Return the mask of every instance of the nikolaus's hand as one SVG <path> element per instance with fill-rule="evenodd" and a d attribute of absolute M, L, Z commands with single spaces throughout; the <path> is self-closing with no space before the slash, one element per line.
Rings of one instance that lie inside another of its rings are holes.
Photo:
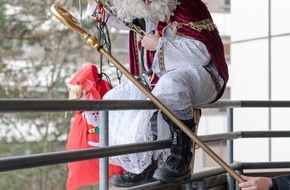
<path fill-rule="evenodd" d="M 150 34 L 145 35 L 141 41 L 141 43 L 142 47 L 143 47 L 147 50 L 151 51 L 155 51 L 157 47 L 159 38 L 160 38 L 160 36 L 158 32 L 159 31 L 157 31 L 156 30 L 154 34 L 148 33 Z"/>

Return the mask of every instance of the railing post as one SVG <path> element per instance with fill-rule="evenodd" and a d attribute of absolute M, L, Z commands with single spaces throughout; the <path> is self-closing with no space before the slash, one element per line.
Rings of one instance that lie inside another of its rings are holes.
<path fill-rule="evenodd" d="M 192 186 L 192 182 L 188 183 L 187 183 L 183 185 L 183 190 L 192 190 L 193 189 Z"/>
<path fill-rule="evenodd" d="M 201 181 L 197 181 L 196 184 L 196 189 L 199 190 L 205 190 L 206 188 L 205 181 L 203 180 Z"/>
<path fill-rule="evenodd" d="M 239 183 L 236 183 L 232 186 L 235 187 L 235 190 L 240 190 L 242 188 L 239 187 Z M 243 171 L 239 170 L 236 172 L 240 175 L 243 173 L 241 172 Z"/>
<path fill-rule="evenodd" d="M 99 135 L 100 145 L 101 147 L 108 146 L 108 124 L 108 111 L 99 111 Z M 101 190 L 108 190 L 109 188 L 108 169 L 108 158 L 100 158 L 99 161 L 99 169 L 100 183 L 99 185 Z"/>
<path fill-rule="evenodd" d="M 233 108 L 227 108 L 227 133 L 233 132 Z M 233 140 L 227 140 L 227 156 L 228 164 L 232 164 L 233 162 Z M 228 190 L 233 190 L 234 188 L 234 181 L 232 176 L 227 173 L 227 184 Z"/>

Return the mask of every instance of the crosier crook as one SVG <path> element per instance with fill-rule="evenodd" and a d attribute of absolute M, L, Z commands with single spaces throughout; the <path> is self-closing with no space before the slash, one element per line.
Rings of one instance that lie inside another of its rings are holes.
<path fill-rule="evenodd" d="M 175 114 L 170 110 L 160 101 L 140 82 L 117 60 L 100 45 L 98 39 L 94 36 L 90 34 L 83 29 L 79 26 L 78 26 L 76 18 L 64 9 L 54 4 L 51 7 L 51 12 L 64 24 L 70 28 L 84 38 L 89 46 L 96 49 L 100 53 L 103 55 L 117 68 L 134 84 L 166 115 L 187 135 L 191 138 L 191 140 L 201 147 L 205 152 L 231 175 L 235 179 L 240 183 L 246 181 L 239 175 L 224 161 L 214 152 L 203 142 L 175 116 Z"/>

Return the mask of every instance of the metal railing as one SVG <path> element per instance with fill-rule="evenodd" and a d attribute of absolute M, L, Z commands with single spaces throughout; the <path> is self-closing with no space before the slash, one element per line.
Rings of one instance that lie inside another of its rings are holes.
<path fill-rule="evenodd" d="M 0 158 L 0 172 L 59 164 L 89 159 L 100 158 L 100 189 L 104 190 L 108 188 L 108 179 L 107 175 L 108 169 L 108 157 L 113 156 L 161 149 L 170 148 L 170 141 L 168 140 L 113 146 L 108 146 L 108 138 L 106 130 L 100 130 L 100 143 L 102 147 L 97 149 L 93 148 L 71 151 L 64 151 L 45 153 L 30 155 Z M 53 112 L 60 111 L 80 111 L 99 110 L 102 129 L 106 129 L 108 124 L 108 111 L 113 110 L 127 110 L 156 109 L 156 106 L 150 101 L 113 101 L 109 100 L 95 101 L 71 100 L 61 100 L 17 99 L 0 99 L 0 112 L 26 112 L 49 111 Z M 228 157 L 228 162 L 233 169 L 240 171 L 247 169 L 278 168 L 290 168 L 290 162 L 264 163 L 241 163 L 233 164 L 233 153 L 232 140 L 242 138 L 273 138 L 290 137 L 290 131 L 243 131 L 233 132 L 233 108 L 238 108 L 242 107 L 255 108 L 263 107 L 268 108 L 272 107 L 281 108 L 290 107 L 290 101 L 219 101 L 209 105 L 198 107 L 201 108 L 227 108 L 228 129 L 227 133 L 199 136 L 204 143 L 219 141 L 227 141 Z M 223 168 L 217 168 L 202 172 L 195 173 L 190 180 L 180 183 L 174 184 L 167 184 L 155 182 L 131 188 L 129 189 L 158 189 L 186 184 L 184 187 L 187 189 L 192 189 L 194 183 L 209 177 L 227 173 Z M 234 180 L 229 175 L 228 180 L 228 186 L 235 186 Z M 204 189 L 202 187 L 198 188 L 196 189 Z"/>

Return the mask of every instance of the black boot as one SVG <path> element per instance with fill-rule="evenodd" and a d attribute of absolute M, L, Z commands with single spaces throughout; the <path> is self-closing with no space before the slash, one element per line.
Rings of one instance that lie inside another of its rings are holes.
<path fill-rule="evenodd" d="M 163 117 L 170 127 L 172 144 L 170 152 L 172 152 L 167 159 L 162 167 L 157 169 L 154 174 L 153 178 L 162 182 L 171 183 L 179 182 L 181 181 L 190 179 L 191 175 L 191 164 L 192 154 L 191 150 L 192 146 L 192 142 L 190 138 L 174 123 L 164 114 Z M 195 125 L 193 119 L 189 119 L 191 120 L 186 120 L 182 121 L 190 130 L 195 131 Z"/>
<path fill-rule="evenodd" d="M 124 175 L 117 174 L 112 176 L 110 183 L 111 184 L 118 187 L 130 187 L 139 185 L 155 181 L 157 180 L 153 179 L 153 175 L 158 166 L 158 164 L 157 160 L 155 161 L 153 161 L 142 173 L 138 174 L 131 173 L 126 171 L 125 170 Z"/>

